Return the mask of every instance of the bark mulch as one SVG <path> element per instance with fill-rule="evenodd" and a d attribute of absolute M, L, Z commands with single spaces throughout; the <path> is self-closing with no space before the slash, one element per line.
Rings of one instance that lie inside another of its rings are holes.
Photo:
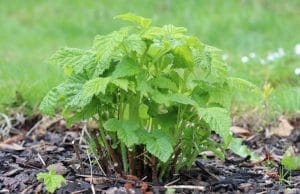
<path fill-rule="evenodd" d="M 209 152 L 200 154 L 192 169 L 180 172 L 167 182 L 159 184 L 154 184 L 148 181 L 147 177 L 121 176 L 116 175 L 111 177 L 104 176 L 92 153 L 87 155 L 88 146 L 82 135 L 82 129 L 84 125 L 80 124 L 69 129 L 65 128 L 65 123 L 61 118 L 51 119 L 45 117 L 37 116 L 30 118 L 25 118 L 22 114 L 13 118 L 7 117 L 0 122 L 2 140 L 0 140 L 0 193 L 47 193 L 43 183 L 37 180 L 36 174 L 40 172 L 47 172 L 52 164 L 58 174 L 65 176 L 67 183 L 55 192 L 59 194 L 68 193 L 76 194 L 81 193 L 162 193 L 168 192 L 183 193 L 300 193 L 300 171 L 289 171 L 280 165 L 279 160 L 288 146 L 294 145 L 297 150 L 300 146 L 300 129 L 298 123 L 290 136 L 285 138 L 272 135 L 266 139 L 265 133 L 256 133 L 249 138 L 245 139 L 244 143 L 250 147 L 258 154 L 262 156 L 262 160 L 257 162 L 251 162 L 250 157 L 242 158 L 230 153 L 226 153 L 226 160 L 222 161 Z"/>

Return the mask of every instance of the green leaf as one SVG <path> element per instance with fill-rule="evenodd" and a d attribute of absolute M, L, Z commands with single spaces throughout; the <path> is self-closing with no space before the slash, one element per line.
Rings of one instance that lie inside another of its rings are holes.
<path fill-rule="evenodd" d="M 174 62 L 173 60 L 174 67 L 179 68 L 190 68 L 194 65 L 192 53 L 191 49 L 186 45 L 180 45 L 182 46 L 177 46 L 176 48 L 172 50 L 172 52 L 174 56 Z"/>
<path fill-rule="evenodd" d="M 129 50 L 134 51 L 140 55 L 142 55 L 145 51 L 147 47 L 146 43 L 144 42 L 140 36 L 136 34 L 133 34 L 129 36 L 124 40 L 124 44 Z"/>
<path fill-rule="evenodd" d="M 91 102 L 93 96 L 90 96 L 86 95 L 84 91 L 83 90 L 79 90 L 76 94 L 72 96 L 67 99 L 68 100 L 68 104 L 67 102 L 66 107 L 71 107 L 69 108 L 77 109 L 81 110 L 83 108 Z"/>
<path fill-rule="evenodd" d="M 300 168 L 300 155 L 295 155 L 295 154 L 292 147 L 289 147 L 286 152 L 285 152 L 281 161 L 281 164 L 285 166 L 287 169 L 292 170 L 299 170 Z"/>
<path fill-rule="evenodd" d="M 223 83 L 225 82 L 228 75 L 228 68 L 226 64 L 219 59 L 215 57 L 212 57 L 211 62 L 211 70 L 209 74 L 205 77 L 202 79 L 212 83 Z"/>
<path fill-rule="evenodd" d="M 196 106 L 197 103 L 190 97 L 180 93 L 177 93 L 169 95 L 169 100 L 173 102 L 176 102 L 181 104 L 190 105 Z"/>
<path fill-rule="evenodd" d="M 101 58 L 105 58 L 110 56 L 113 52 L 113 51 L 119 47 L 122 43 L 124 39 L 127 35 L 129 30 L 128 28 L 124 28 L 118 31 L 114 31 L 111 33 L 107 35 L 98 35 L 96 36 L 93 44 L 93 48 L 96 52 L 96 55 Z"/>
<path fill-rule="evenodd" d="M 229 77 L 228 79 L 227 77 L 227 82 L 231 89 L 233 89 L 235 91 L 244 91 L 242 90 L 257 92 L 255 93 L 259 93 L 259 90 L 257 86 L 250 82 L 246 80 L 239 78 L 233 77 Z"/>
<path fill-rule="evenodd" d="M 218 84 L 213 86 L 209 91 L 209 95 L 210 95 L 208 103 L 216 103 L 227 109 L 229 109 L 231 105 L 232 96 L 232 92 L 230 88 L 227 83 L 223 83 L 225 84 Z"/>
<path fill-rule="evenodd" d="M 139 138 L 136 133 L 135 130 L 131 129 L 121 129 L 117 131 L 118 138 L 128 147 L 132 147 L 134 145 L 139 143 Z"/>
<path fill-rule="evenodd" d="M 128 89 L 129 81 L 125 79 L 115 79 L 117 80 L 113 80 L 110 82 L 118 87 L 120 87 L 122 89 L 126 91 L 128 91 Z"/>
<path fill-rule="evenodd" d="M 162 136 L 163 137 L 157 137 L 153 139 L 154 138 L 149 138 L 146 143 L 146 147 L 147 151 L 148 151 L 155 156 L 160 160 L 163 162 L 167 162 L 168 160 L 171 156 L 173 152 L 173 148 L 171 142 L 166 137 Z"/>
<path fill-rule="evenodd" d="M 112 73 L 112 77 L 115 78 L 127 77 L 132 76 L 138 74 L 141 70 L 137 63 L 133 60 L 128 58 L 126 58 L 121 61 L 120 61 L 116 67 L 114 72 Z"/>
<path fill-rule="evenodd" d="M 171 24 L 167 24 L 169 25 L 165 25 L 161 28 L 157 27 L 150 27 L 143 32 L 142 35 L 143 38 L 152 40 L 158 38 L 167 38 L 165 37 L 177 39 L 183 38 L 187 30 L 186 28 L 182 27 L 177 27 Z"/>
<path fill-rule="evenodd" d="M 152 93 L 156 91 L 151 87 L 150 83 L 141 79 L 142 80 L 138 80 L 137 83 L 137 89 L 141 94 L 146 96 L 150 94 L 148 93 Z M 139 74 L 138 76 L 140 76 Z"/>
<path fill-rule="evenodd" d="M 151 27 L 147 28 L 144 32 L 143 30 L 141 37 L 147 39 L 152 40 L 159 37 L 164 36 L 165 36 L 165 32 L 161 29 L 163 28 L 155 27 Z"/>
<path fill-rule="evenodd" d="M 167 24 L 169 25 L 164 25 L 162 28 L 163 31 L 168 35 L 172 36 L 174 38 L 179 38 L 183 37 L 183 36 L 187 31 L 187 29 L 183 27 L 177 27 L 171 24 Z"/>
<path fill-rule="evenodd" d="M 161 104 L 166 104 L 164 105 L 169 106 L 171 102 L 176 103 L 184 104 L 187 105 L 191 105 L 196 106 L 197 103 L 190 97 L 180 93 L 166 94 L 162 93 L 158 91 L 151 91 L 151 95 L 153 100 L 158 103 Z"/>
<path fill-rule="evenodd" d="M 100 92 L 104 94 L 105 94 L 106 88 L 111 79 L 110 77 L 106 77 L 104 78 L 100 77 L 98 78 L 97 78 L 90 80 L 84 84 L 83 88 L 84 90 L 84 95 L 88 97 L 90 97 L 94 95 L 98 95 Z"/>
<path fill-rule="evenodd" d="M 74 48 L 63 48 L 59 50 L 49 58 L 50 62 L 53 63 L 57 64 L 67 71 L 67 75 L 68 74 L 73 71 L 76 73 L 81 73 L 86 69 L 91 66 L 94 66 L 96 63 L 95 53 L 89 50 L 85 50 Z"/>
<path fill-rule="evenodd" d="M 54 191 L 62 186 L 62 184 L 66 183 L 66 181 L 63 176 L 59 175 L 58 176 L 53 168 L 52 167 L 48 173 L 38 173 L 37 175 L 37 179 L 39 180 L 43 180 L 44 183 L 48 192 L 53 193 Z"/>
<path fill-rule="evenodd" d="M 168 113 L 164 114 L 156 114 L 153 119 L 153 121 L 157 123 L 164 129 L 168 129 L 173 130 L 174 126 L 176 125 L 177 119 L 177 112 L 173 111 L 174 112 L 170 111 Z M 151 112 L 151 109 L 150 110 Z"/>
<path fill-rule="evenodd" d="M 69 127 L 74 123 L 79 122 L 79 121 L 88 119 L 92 117 L 96 114 L 98 113 L 99 105 L 99 101 L 95 100 L 93 100 L 93 101 L 83 108 L 82 110 L 78 111 L 71 111 L 67 109 L 64 110 L 63 115 L 67 123 L 67 127 Z"/>
<path fill-rule="evenodd" d="M 156 90 L 152 91 L 151 90 L 151 94 L 150 92 L 152 98 L 156 103 L 161 104 L 165 104 L 167 106 L 171 105 L 170 104 L 170 99 L 168 94 L 164 94 Z"/>
<path fill-rule="evenodd" d="M 88 78 L 87 77 L 82 75 L 83 74 L 73 74 L 72 76 L 68 77 L 67 81 L 59 86 L 58 90 L 62 95 L 63 100 L 65 105 L 66 105 L 65 108 L 67 108 L 78 111 L 77 109 L 81 109 L 91 102 L 92 98 L 92 96 L 86 96 L 84 95 L 83 86 L 85 82 L 86 82 Z"/>
<path fill-rule="evenodd" d="M 149 117 L 148 113 L 149 107 L 148 106 L 144 104 L 140 104 L 139 107 L 139 117 L 142 119 L 148 119 Z"/>
<path fill-rule="evenodd" d="M 167 188 L 166 193 L 167 194 L 175 194 L 176 193 L 176 189 L 172 188 Z"/>
<path fill-rule="evenodd" d="M 176 84 L 171 80 L 167 78 L 163 77 L 157 77 L 150 80 L 150 83 L 155 87 L 156 87 L 164 89 L 169 89 L 176 92 L 177 90 L 178 92 L 178 88 Z"/>
<path fill-rule="evenodd" d="M 108 120 L 104 123 L 103 127 L 108 131 L 116 132 L 117 131 L 121 128 L 122 128 L 122 123 L 121 121 L 116 119 L 117 118 L 112 118 Z"/>
<path fill-rule="evenodd" d="M 213 152 L 216 156 L 222 160 L 225 160 L 224 150 L 223 150 L 221 145 L 216 142 L 213 141 L 209 141 L 209 143 L 207 143 L 207 147 L 206 149 Z"/>
<path fill-rule="evenodd" d="M 208 90 L 204 87 L 203 89 L 201 82 L 198 82 L 197 86 L 194 88 L 192 93 L 191 96 L 194 101 L 197 102 L 197 103 L 199 107 L 203 107 L 207 106 L 209 99 L 210 96 L 209 95 Z"/>
<path fill-rule="evenodd" d="M 146 18 L 139 16 L 136 15 L 131 13 L 128 13 L 120 15 L 113 17 L 116 19 L 126 20 L 127 21 L 138 24 L 139 26 L 143 28 L 147 28 L 151 23 L 151 19 Z"/>
<path fill-rule="evenodd" d="M 95 37 L 93 48 L 96 52 L 96 55 L 98 59 L 99 59 L 95 69 L 94 76 L 95 77 L 102 75 L 105 70 L 109 69 L 111 65 L 111 61 L 113 58 L 116 51 L 120 46 L 127 35 L 128 31 L 128 29 L 121 29 L 123 30 L 113 32 L 105 36 L 99 35 Z"/>
<path fill-rule="evenodd" d="M 136 133 L 136 130 L 138 130 L 139 125 L 136 123 L 130 120 L 118 120 L 114 118 L 112 118 L 105 122 L 103 126 L 108 131 L 117 132 L 117 135 L 121 142 L 123 142 L 127 147 L 131 147 L 139 142 L 139 138 Z"/>
<path fill-rule="evenodd" d="M 199 108 L 198 111 L 199 114 L 202 118 L 211 128 L 213 130 L 222 137 L 223 140 L 226 148 L 228 146 L 232 138 L 231 131 L 230 133 L 231 120 L 228 111 L 222 108 L 216 107 L 211 107 L 213 108 L 209 108 L 203 109 L 205 108 Z"/>
<path fill-rule="evenodd" d="M 251 156 L 251 160 L 258 160 L 259 158 L 256 154 L 249 149 L 245 144 L 244 146 L 242 142 L 243 140 L 239 138 L 232 138 L 231 143 L 230 141 L 229 149 L 233 151 L 236 154 L 242 157 L 247 157 L 249 155 Z"/>
<path fill-rule="evenodd" d="M 122 120 L 122 128 L 125 130 L 130 130 L 134 131 L 138 129 L 139 128 L 139 124 L 132 120 Z"/>
<path fill-rule="evenodd" d="M 55 115 L 55 109 L 59 98 L 59 94 L 56 87 L 49 91 L 45 97 L 43 99 L 39 106 L 40 111 L 45 114 L 52 116 Z"/>
<path fill-rule="evenodd" d="M 194 63 L 196 68 L 200 67 L 203 71 L 205 77 L 211 73 L 211 66 L 212 58 L 211 53 L 206 50 L 206 49 L 201 48 L 199 49 L 192 49 L 192 55 Z"/>
<path fill-rule="evenodd" d="M 118 129 L 117 133 L 118 137 L 127 147 L 131 147 L 139 142 L 139 139 L 136 133 L 136 130 L 138 130 L 139 126 L 138 124 L 131 120 L 123 120 L 122 123 L 122 127 Z"/>

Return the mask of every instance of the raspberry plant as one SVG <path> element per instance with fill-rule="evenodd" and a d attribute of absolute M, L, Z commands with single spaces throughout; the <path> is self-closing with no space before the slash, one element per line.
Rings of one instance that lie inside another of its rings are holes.
<path fill-rule="evenodd" d="M 138 176 L 149 175 L 154 180 L 166 178 L 183 168 L 190 167 L 200 152 L 210 150 L 223 159 L 223 150 L 232 144 L 238 153 L 240 149 L 240 141 L 232 141 L 232 136 L 229 130 L 231 122 L 228 112 L 231 104 L 232 95 L 235 90 L 252 85 L 241 79 L 229 77 L 227 65 L 220 59 L 220 50 L 204 44 L 195 36 L 187 35 L 185 28 L 168 25 L 161 27 L 151 27 L 151 20 L 131 14 L 123 14 L 115 18 L 135 23 L 134 26 L 125 27 L 106 35 L 97 35 L 91 49 L 64 48 L 59 50 L 51 57 L 50 61 L 61 66 L 66 74 L 66 80 L 48 93 L 40 104 L 40 110 L 45 114 L 54 115 L 56 106 L 63 107 L 63 115 L 69 124 L 84 120 L 97 122 L 98 129 L 92 132 L 99 156 L 99 160 L 106 173 L 111 173 L 112 169 L 120 174 L 127 173 Z M 209 139 L 212 131 L 221 137 L 223 144 L 218 143 Z"/>
<path fill-rule="evenodd" d="M 56 174 L 56 172 L 54 168 L 51 168 L 48 173 L 43 173 L 41 172 L 37 174 L 37 179 L 39 180 L 43 180 L 44 183 L 46 187 L 46 190 L 50 193 L 54 193 L 56 189 L 60 188 L 62 185 L 66 183 L 66 181 L 62 175 Z"/>

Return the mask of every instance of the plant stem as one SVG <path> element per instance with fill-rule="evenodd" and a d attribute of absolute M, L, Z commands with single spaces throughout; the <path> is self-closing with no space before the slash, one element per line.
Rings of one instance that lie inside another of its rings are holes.
<path fill-rule="evenodd" d="M 174 135 L 177 140 L 180 131 L 179 132 L 180 128 L 180 126 L 179 128 L 180 124 L 180 121 L 181 117 L 180 119 L 181 113 L 182 108 L 181 105 L 179 105 L 177 114 L 176 125 Z"/>
<path fill-rule="evenodd" d="M 140 160 L 139 158 L 133 158 L 136 159 L 136 173 L 137 177 L 141 177 L 143 173 L 144 167 L 144 160 Z M 143 154 L 144 150 L 144 147 L 141 145 L 137 145 L 136 148 L 136 155 L 134 156 L 138 156 L 142 154 Z"/>
<path fill-rule="evenodd" d="M 106 135 L 103 128 L 101 127 L 102 125 L 100 113 L 99 114 L 99 119 L 98 121 L 99 125 L 99 129 L 100 137 L 103 143 L 104 147 L 107 153 L 108 151 L 109 155 L 109 156 L 114 164 L 117 164 L 116 171 L 121 174 L 122 172 L 120 166 L 120 162 L 114 150 L 108 142 L 106 136 Z"/>
<path fill-rule="evenodd" d="M 152 126 L 153 120 L 151 116 L 149 119 L 148 132 L 151 132 L 152 128 Z"/>
<path fill-rule="evenodd" d="M 127 150 L 125 145 L 122 141 L 120 144 L 121 150 L 121 159 L 122 157 L 123 170 L 126 172 L 124 173 L 128 173 L 128 169 L 127 154 Z M 124 97 L 121 92 L 120 94 L 120 98 L 118 100 L 119 107 L 118 112 L 118 120 L 123 119 L 124 115 Z"/>
<path fill-rule="evenodd" d="M 126 147 L 124 143 L 121 143 L 121 152 L 122 158 L 123 168 L 126 174 L 127 172 L 128 174 L 128 166 L 127 155 L 127 151 Z"/>
<path fill-rule="evenodd" d="M 152 182 L 157 183 L 158 183 L 158 175 L 157 168 L 156 170 L 157 164 L 156 158 L 157 157 L 153 156 L 151 158 L 151 163 L 152 177 Z"/>
<path fill-rule="evenodd" d="M 170 175 L 173 175 L 175 172 L 177 161 L 179 156 L 181 152 L 181 150 L 180 146 L 176 146 L 173 160 L 171 161 L 170 168 Z"/>
<path fill-rule="evenodd" d="M 134 151 L 130 151 L 128 148 L 128 153 L 127 151 L 128 155 L 129 170 L 130 175 L 135 175 L 135 166 L 134 157 L 133 157 L 134 155 Z"/>
<path fill-rule="evenodd" d="M 111 173 L 108 169 L 109 169 L 108 166 L 108 162 L 104 156 L 105 156 L 105 152 L 102 150 L 101 146 L 98 141 L 97 136 L 96 131 L 92 130 L 89 130 L 89 133 L 92 134 L 92 138 L 96 145 L 97 150 L 99 153 L 99 157 L 100 163 L 105 173 L 106 172 L 109 176 Z"/>

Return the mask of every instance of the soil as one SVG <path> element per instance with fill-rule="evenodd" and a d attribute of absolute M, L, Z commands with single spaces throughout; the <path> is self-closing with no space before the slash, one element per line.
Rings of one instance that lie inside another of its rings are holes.
<path fill-rule="evenodd" d="M 82 134 L 83 123 L 71 127 L 67 129 L 63 120 L 59 118 L 52 119 L 38 115 L 26 119 L 21 113 L 0 122 L 2 140 L 0 140 L 0 193 L 47 193 L 42 182 L 37 180 L 36 175 L 40 172 L 47 172 L 52 164 L 58 174 L 63 175 L 67 181 L 60 189 L 56 190 L 57 194 L 70 193 L 74 194 L 81 193 L 162 193 L 174 191 L 178 193 L 300 193 L 300 170 L 289 171 L 282 166 L 279 161 L 287 148 L 292 145 L 296 150 L 300 148 L 300 135 L 299 120 L 290 121 L 294 128 L 291 135 L 285 138 L 274 135 L 266 136 L 265 132 L 251 132 L 251 136 L 244 137 L 244 143 L 257 153 L 263 160 L 252 162 L 249 157 L 243 158 L 237 156 L 228 151 L 224 162 L 209 152 L 201 153 L 195 163 L 192 169 L 181 172 L 165 183 L 155 184 L 148 181 L 147 177 L 122 176 L 116 175 L 109 177 L 103 175 L 92 154 L 87 155 L 88 146 Z"/>

